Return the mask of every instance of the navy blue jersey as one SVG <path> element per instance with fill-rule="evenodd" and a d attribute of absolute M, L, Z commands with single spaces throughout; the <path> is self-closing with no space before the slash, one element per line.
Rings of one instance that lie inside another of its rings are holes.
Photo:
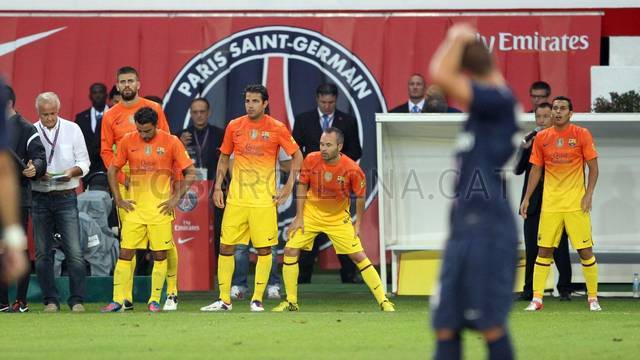
<path fill-rule="evenodd" d="M 486 220 L 499 218 L 508 212 L 511 217 L 504 174 L 503 167 L 514 151 L 513 137 L 518 130 L 515 117 L 516 100 L 510 90 L 505 87 L 498 88 L 472 83 L 473 98 L 470 107 L 470 114 L 458 139 L 456 159 L 457 167 L 457 177 L 455 185 L 455 192 L 456 196 L 452 210 L 453 229 L 461 229 L 457 225 L 464 227 L 486 224 Z"/>
<path fill-rule="evenodd" d="M 9 147 L 8 142 L 8 137 L 7 130 L 8 128 L 6 124 L 6 112 L 7 96 L 6 89 L 4 83 L 0 80 L 0 149 L 4 149 Z"/>

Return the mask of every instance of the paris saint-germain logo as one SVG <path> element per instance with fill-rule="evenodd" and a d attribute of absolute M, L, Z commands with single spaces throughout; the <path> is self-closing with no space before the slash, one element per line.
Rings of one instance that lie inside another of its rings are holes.
<path fill-rule="evenodd" d="M 209 122 L 223 130 L 230 120 L 245 114 L 242 92 L 246 85 L 260 83 L 268 87 L 270 114 L 293 129 L 297 115 L 317 108 L 315 93 L 317 86 L 323 83 L 332 83 L 337 85 L 339 93 L 336 109 L 351 115 L 357 120 L 359 136 L 363 154 L 359 162 L 367 176 L 368 197 L 367 207 L 378 192 L 374 180 L 376 158 L 376 144 L 375 113 L 386 112 L 385 102 L 376 80 L 362 60 L 344 46 L 323 34 L 303 28 L 286 26 L 268 26 L 249 29 L 231 35 L 218 41 L 194 56 L 176 75 L 164 100 L 164 110 L 171 123 L 171 131 L 176 135 L 189 124 L 189 106 L 195 97 L 204 97 L 210 102 L 212 115 Z M 281 236 L 293 219 L 295 212 L 292 199 L 279 208 L 279 226 Z"/>

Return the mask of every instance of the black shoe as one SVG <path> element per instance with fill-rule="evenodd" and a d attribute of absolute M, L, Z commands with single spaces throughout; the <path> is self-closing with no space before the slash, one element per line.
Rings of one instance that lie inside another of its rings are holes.
<path fill-rule="evenodd" d="M 533 295 L 534 294 L 528 293 L 522 293 L 515 299 L 518 301 L 525 301 L 529 302 L 532 301 Z"/>
<path fill-rule="evenodd" d="M 560 295 L 559 300 L 562 301 L 571 301 L 571 293 L 569 292 L 561 292 Z"/>
<path fill-rule="evenodd" d="M 123 307 L 124 311 L 129 311 L 134 310 L 134 306 L 132 302 L 128 300 L 125 299 L 123 303 Z"/>
<path fill-rule="evenodd" d="M 0 312 L 9 312 L 10 308 L 9 304 L 0 304 Z"/>

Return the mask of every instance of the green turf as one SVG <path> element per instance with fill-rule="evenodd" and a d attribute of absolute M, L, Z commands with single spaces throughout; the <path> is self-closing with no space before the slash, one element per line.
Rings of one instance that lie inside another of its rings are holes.
<path fill-rule="evenodd" d="M 364 285 L 342 285 L 334 282 L 301 286 L 300 313 L 249 313 L 249 301 L 236 301 L 231 313 L 200 313 L 198 309 L 212 300 L 213 293 L 194 293 L 181 295 L 180 310 L 175 313 L 149 314 L 144 303 L 137 303 L 135 312 L 107 314 L 97 313 L 101 304 L 87 304 L 87 314 L 71 314 L 66 307 L 59 314 L 43 314 L 41 304 L 31 304 L 34 311 L 26 314 L 0 314 L 0 346 L 2 359 L 41 358 L 50 359 L 95 358 L 136 359 L 194 358 L 233 359 L 428 359 L 434 345 L 429 325 L 428 305 L 426 297 L 397 297 L 393 299 L 397 307 L 397 313 L 381 313 Z M 570 302 L 561 302 L 550 299 L 545 302 L 545 310 L 537 313 L 525 313 L 522 309 L 527 303 L 515 302 L 510 325 L 518 357 L 522 359 L 635 359 L 640 353 L 640 301 L 629 299 L 602 299 L 603 313 L 589 313 L 584 298 L 575 298 Z M 466 333 L 465 338 L 464 357 L 472 359 L 486 358 L 483 342 L 476 333 Z M 265 303 L 268 310 L 278 303 L 270 300 Z"/>

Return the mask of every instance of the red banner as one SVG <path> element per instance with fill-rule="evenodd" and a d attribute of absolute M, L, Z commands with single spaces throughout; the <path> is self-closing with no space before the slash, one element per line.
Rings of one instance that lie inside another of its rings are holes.
<path fill-rule="evenodd" d="M 75 114 L 89 107 L 88 88 L 94 81 L 104 82 L 109 87 L 115 83 L 115 72 L 120 66 L 131 65 L 140 70 L 141 90 L 144 95 L 164 95 L 164 107 L 174 132 L 184 127 L 191 98 L 205 96 L 212 104 L 213 113 L 211 122 L 222 129 L 230 119 L 243 114 L 242 88 L 249 83 L 264 83 L 271 89 L 272 112 L 292 127 L 295 115 L 315 108 L 315 88 L 320 82 L 329 81 L 339 85 L 338 109 L 353 115 L 358 121 L 363 154 L 360 164 L 367 174 L 369 200 L 363 228 L 363 244 L 373 262 L 378 260 L 378 235 L 375 176 L 375 112 L 383 112 L 407 100 L 407 79 L 413 72 L 427 74 L 430 59 L 449 27 L 456 22 L 469 22 L 478 28 L 478 35 L 493 51 L 501 69 L 526 110 L 530 109 L 528 86 L 539 79 L 549 82 L 553 89 L 552 95 L 567 95 L 573 98 L 575 111 L 588 111 L 590 98 L 590 66 L 599 65 L 601 16 L 587 15 L 523 15 L 489 16 L 387 16 L 371 14 L 334 17 L 301 15 L 288 17 L 215 16 L 89 17 L 84 15 L 0 17 L 0 71 L 17 92 L 17 109 L 29 119 L 35 119 L 34 99 L 41 91 L 56 91 L 62 101 L 61 116 L 72 120 Z M 292 220 L 292 209 L 280 209 L 281 235 Z"/>
<path fill-rule="evenodd" d="M 179 254 L 178 271 L 178 281 L 179 289 L 183 291 L 206 291 L 212 289 L 213 273 L 212 259 L 214 255 L 213 235 L 210 229 L 210 218 L 209 191 L 210 185 L 208 181 L 196 181 L 187 192 L 175 210 L 175 219 L 173 224 L 174 241 Z"/>

